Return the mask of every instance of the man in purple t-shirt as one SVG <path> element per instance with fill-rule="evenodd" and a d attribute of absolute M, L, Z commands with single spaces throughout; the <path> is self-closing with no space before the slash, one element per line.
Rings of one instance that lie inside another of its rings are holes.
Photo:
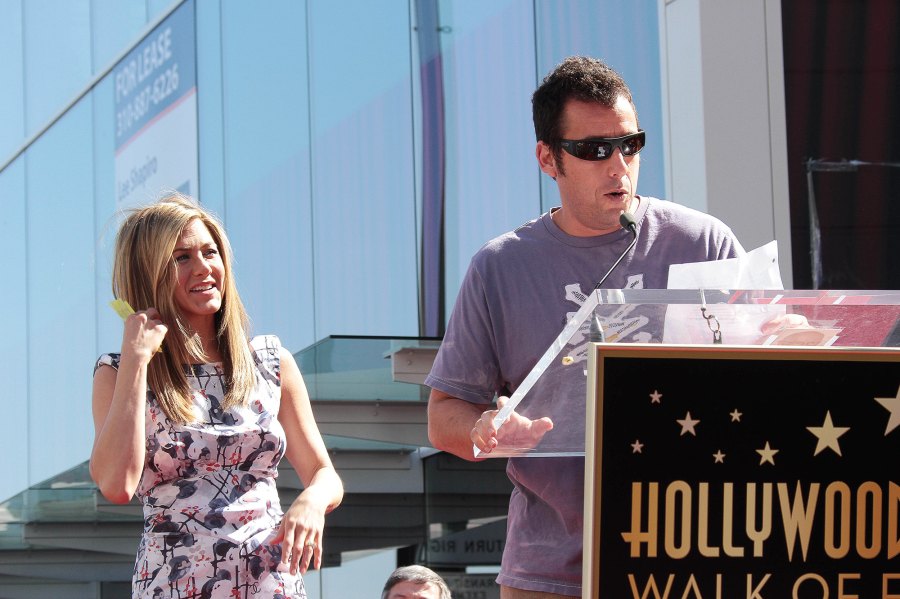
<path fill-rule="evenodd" d="M 563 325 L 631 241 L 631 234 L 620 227 L 622 211 L 635 215 L 637 243 L 603 284 L 605 288 L 666 288 L 669 264 L 725 259 L 743 254 L 743 249 L 729 228 L 711 216 L 674 204 L 636 194 L 640 154 L 646 135 L 639 128 L 631 93 L 621 76 L 599 60 L 576 56 L 566 60 L 546 77 L 532 98 L 537 141 L 536 154 L 540 169 L 558 183 L 561 206 L 487 243 L 472 259 L 427 384 L 432 388 L 428 409 L 430 440 L 435 447 L 472 461 L 474 445 L 487 454 L 498 445 L 498 433 L 492 423 L 498 401 L 513 392 L 559 333 Z M 507 535 L 500 575 L 501 599 L 553 598 L 581 595 L 584 459 L 579 457 L 510 458 L 506 471 L 514 485 L 508 514 Z M 529 438 L 536 444 L 554 428 L 563 409 L 533 420 L 516 413 L 502 428 L 501 434 Z M 653 341 L 654 327 L 635 322 L 624 341 Z"/>

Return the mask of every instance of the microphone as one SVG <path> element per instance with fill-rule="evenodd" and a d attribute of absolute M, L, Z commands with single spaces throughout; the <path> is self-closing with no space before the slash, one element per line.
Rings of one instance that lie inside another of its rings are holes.
<path fill-rule="evenodd" d="M 598 290 L 605 281 L 635 245 L 637 240 L 636 221 L 633 215 L 625 210 L 620 215 L 619 221 L 622 227 L 630 232 L 632 236 L 631 242 L 605 274 L 594 287 L 594 290 Z M 595 313 L 591 322 L 589 336 L 591 342 L 605 342 L 605 336 L 602 325 Z"/>

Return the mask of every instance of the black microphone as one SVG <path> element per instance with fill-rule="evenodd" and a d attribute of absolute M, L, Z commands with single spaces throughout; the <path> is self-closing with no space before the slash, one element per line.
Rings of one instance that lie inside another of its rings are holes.
<path fill-rule="evenodd" d="M 620 215 L 619 221 L 622 227 L 628 230 L 632 235 L 632 239 L 630 243 L 606 273 L 595 286 L 594 290 L 600 289 L 600 287 L 634 246 L 637 240 L 636 221 L 633 215 L 627 211 L 623 211 Z M 591 342 L 605 342 L 605 336 L 602 325 L 595 313 L 591 322 L 589 335 Z"/>

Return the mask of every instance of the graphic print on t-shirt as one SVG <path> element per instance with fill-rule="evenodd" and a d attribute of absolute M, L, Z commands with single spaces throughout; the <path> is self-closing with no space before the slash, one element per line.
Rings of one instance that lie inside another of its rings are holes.
<path fill-rule="evenodd" d="M 639 312 L 636 305 L 622 305 L 600 305 L 595 311 L 603 328 L 607 342 L 622 342 L 645 343 L 653 341 L 651 331 L 643 330 L 650 321 L 647 315 Z M 587 361 L 587 345 L 589 341 L 591 318 L 587 318 L 571 338 L 568 344 L 574 348 L 566 354 L 576 362 Z M 589 296 L 583 291 L 579 283 L 572 283 L 564 286 L 564 298 L 576 307 L 566 314 L 566 321 L 570 321 Z M 642 288 L 643 278 L 641 274 L 629 276 L 628 280 L 629 288 Z"/>

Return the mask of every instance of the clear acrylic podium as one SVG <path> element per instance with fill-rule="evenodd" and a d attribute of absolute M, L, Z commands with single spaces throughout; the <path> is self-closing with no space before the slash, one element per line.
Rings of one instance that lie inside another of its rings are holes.
<path fill-rule="evenodd" d="M 511 394 L 506 409 L 497 417 L 499 445 L 489 454 L 476 453 L 476 457 L 513 457 L 580 456 L 585 454 L 585 423 L 589 350 L 598 339 L 597 320 L 606 344 L 658 344 L 689 347 L 732 348 L 742 346 L 900 348 L 900 291 L 746 290 L 594 290 L 572 316 L 520 386 Z M 508 415 L 536 419 L 549 416 L 554 426 L 536 446 L 523 446 L 504 438 L 504 423 Z"/>
<path fill-rule="evenodd" d="M 900 479 L 893 464 L 900 447 L 900 293 L 894 291 L 707 291 L 603 292 L 587 310 L 604 313 L 606 343 L 581 342 L 583 323 L 566 340 L 518 407 L 531 418 L 550 412 L 561 397 L 548 391 L 563 386 L 574 415 L 562 414 L 564 433 L 529 450 L 511 449 L 521 455 L 585 455 L 583 589 L 584 597 L 900 597 Z M 586 372 L 575 376 L 565 368 L 583 368 L 582 346 L 587 354 Z M 639 341 L 634 336 L 648 330 L 651 338 Z"/>

